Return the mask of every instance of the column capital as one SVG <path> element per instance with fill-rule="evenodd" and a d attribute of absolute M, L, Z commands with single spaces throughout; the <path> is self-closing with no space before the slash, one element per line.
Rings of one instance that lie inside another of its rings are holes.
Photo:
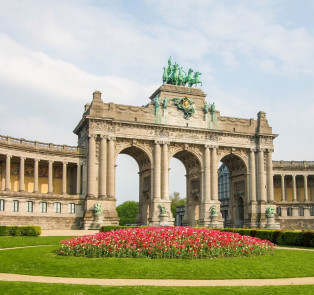
<path fill-rule="evenodd" d="M 8 158 L 12 158 L 12 155 L 11 154 L 7 154 L 6 157 Z"/>
<path fill-rule="evenodd" d="M 34 162 L 39 162 L 41 160 L 36 158 L 32 160 L 34 160 Z"/>
<path fill-rule="evenodd" d="M 101 134 L 98 136 L 102 139 L 107 139 L 107 135 Z"/>
<path fill-rule="evenodd" d="M 204 149 L 208 149 L 212 146 L 209 144 L 205 144 L 204 147 Z"/>
<path fill-rule="evenodd" d="M 113 136 L 109 136 L 107 137 L 108 141 L 115 141 L 116 139 L 117 138 Z"/>
<path fill-rule="evenodd" d="M 258 150 L 255 148 L 250 148 L 250 152 L 256 153 L 255 152 Z"/>
<path fill-rule="evenodd" d="M 266 149 L 264 148 L 257 148 L 256 151 L 259 152 L 265 152 Z"/>
<path fill-rule="evenodd" d="M 273 153 L 274 151 L 274 149 L 266 149 L 267 153 Z"/>
<path fill-rule="evenodd" d="M 160 143 L 164 145 L 170 145 L 170 142 L 168 141 L 161 141 Z"/>
<path fill-rule="evenodd" d="M 25 157 L 20 157 L 21 160 L 25 160 L 27 158 Z"/>
<path fill-rule="evenodd" d="M 92 134 L 88 136 L 90 139 L 95 139 L 95 141 L 98 136 L 98 134 Z"/>
<path fill-rule="evenodd" d="M 213 145 L 211 145 L 208 147 L 214 150 L 216 149 L 217 151 L 218 147 L 219 146 Z"/>
<path fill-rule="evenodd" d="M 53 164 L 54 162 L 54 160 L 48 160 L 48 162 Z"/>
<path fill-rule="evenodd" d="M 68 161 L 62 161 L 63 164 L 67 165 L 68 163 Z"/>
<path fill-rule="evenodd" d="M 155 140 L 154 143 L 155 145 L 159 145 L 162 144 L 162 141 L 158 140 Z"/>

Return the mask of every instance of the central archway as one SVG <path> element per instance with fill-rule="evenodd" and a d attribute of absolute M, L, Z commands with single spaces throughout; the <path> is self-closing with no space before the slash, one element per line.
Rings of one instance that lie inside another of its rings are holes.
<path fill-rule="evenodd" d="M 201 162 L 198 158 L 193 152 L 186 150 L 181 150 L 176 152 L 171 156 L 182 162 L 185 168 L 186 172 L 186 205 L 185 214 L 182 221 L 183 225 L 195 226 L 198 225 L 198 221 L 200 217 L 201 195 L 201 176 L 202 176 L 201 172 L 202 168 L 201 166 Z"/>
<path fill-rule="evenodd" d="M 224 171 L 228 171 L 229 181 L 229 198 L 224 198 L 229 200 L 221 207 L 222 213 L 226 216 L 225 223 L 225 227 L 235 227 L 240 228 L 244 226 L 247 222 L 247 214 L 246 210 L 248 203 L 248 191 L 247 187 L 248 183 L 248 179 L 247 166 L 243 159 L 239 156 L 234 154 L 230 154 L 223 156 L 221 160 L 220 160 L 227 169 Z M 221 172 L 224 170 L 223 166 L 219 168 Z"/>

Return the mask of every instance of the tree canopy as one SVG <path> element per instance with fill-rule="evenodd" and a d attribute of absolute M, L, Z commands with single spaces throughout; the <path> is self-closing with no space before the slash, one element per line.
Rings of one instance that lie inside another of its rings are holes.
<path fill-rule="evenodd" d="M 134 201 L 127 201 L 116 207 L 118 213 L 119 219 L 120 217 L 119 225 L 134 224 L 136 223 L 136 219 L 138 212 L 138 202 Z"/>

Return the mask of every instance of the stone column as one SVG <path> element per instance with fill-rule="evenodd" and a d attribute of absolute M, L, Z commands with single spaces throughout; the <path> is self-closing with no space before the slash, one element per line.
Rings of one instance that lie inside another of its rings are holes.
<path fill-rule="evenodd" d="M 109 198 L 113 198 L 114 197 L 115 187 L 114 179 L 115 177 L 115 172 L 114 153 L 114 140 L 113 136 L 108 138 L 109 142 L 108 140 L 107 165 L 107 195 Z"/>
<path fill-rule="evenodd" d="M 83 162 L 82 167 L 82 195 L 84 196 L 88 195 L 88 191 L 87 187 L 88 185 L 87 168 L 87 163 L 85 162 Z"/>
<path fill-rule="evenodd" d="M 292 175 L 292 185 L 293 193 L 293 197 L 292 201 L 295 201 L 293 202 L 297 201 L 297 197 L 296 193 L 297 195 L 296 188 L 296 175 Z"/>
<path fill-rule="evenodd" d="M 67 194 L 67 162 L 63 162 L 63 166 L 62 181 L 62 193 L 63 195 Z"/>
<path fill-rule="evenodd" d="M 285 186 L 285 175 L 281 175 L 281 201 L 286 201 Z"/>
<path fill-rule="evenodd" d="M 160 199 L 160 184 L 161 176 L 160 171 L 161 169 L 160 164 L 161 156 L 160 149 L 160 145 L 158 141 L 155 141 L 154 154 L 154 187 L 153 185 L 154 193 L 154 200 L 156 200 Z"/>
<path fill-rule="evenodd" d="M 89 138 L 88 157 L 88 193 L 87 193 L 89 197 L 95 197 L 96 193 L 96 169 L 95 165 L 96 157 L 96 137 L 95 135 L 91 135 Z"/>
<path fill-rule="evenodd" d="M 211 174 L 210 163 L 211 165 L 210 157 L 210 153 L 209 146 L 207 145 L 205 145 L 204 150 L 204 201 L 206 202 L 210 202 L 211 200 Z"/>
<path fill-rule="evenodd" d="M 6 191 L 10 191 L 11 187 L 10 182 L 10 176 L 11 168 L 10 170 L 11 164 L 11 157 L 12 157 L 11 155 L 7 155 L 6 158 L 6 170 L 5 185 L 5 189 Z"/>
<path fill-rule="evenodd" d="M 77 170 L 76 185 L 76 193 L 78 196 L 81 192 L 81 164 L 79 163 L 77 163 Z"/>
<path fill-rule="evenodd" d="M 107 138 L 103 135 L 101 135 L 100 138 L 101 138 L 100 145 L 100 152 L 99 163 L 100 167 L 99 176 L 99 191 L 100 197 L 105 197 L 107 193 L 106 191 L 107 177 Z"/>
<path fill-rule="evenodd" d="M 5 164 L 4 160 L 1 164 L 2 168 L 1 166 L 2 169 L 1 180 L 1 190 L 4 190 L 5 188 Z"/>
<path fill-rule="evenodd" d="M 34 193 L 38 193 L 38 176 L 39 172 L 38 174 L 39 170 L 39 159 L 34 159 Z"/>
<path fill-rule="evenodd" d="M 259 148 L 257 158 L 258 156 L 258 169 L 257 173 L 258 183 L 258 191 L 259 201 L 264 202 L 266 202 L 266 198 L 265 179 L 264 160 L 264 153 L 263 149 L 260 149 Z"/>
<path fill-rule="evenodd" d="M 218 174 L 217 155 L 217 147 L 212 147 L 211 152 L 211 200 L 216 201 L 218 200 Z"/>
<path fill-rule="evenodd" d="M 55 161 L 49 160 L 48 163 L 48 194 L 52 194 L 53 192 L 53 162 Z"/>
<path fill-rule="evenodd" d="M 255 150 L 253 149 L 250 150 L 249 165 L 250 172 L 249 181 L 250 185 L 249 186 L 249 191 L 250 195 L 249 197 L 249 201 L 254 202 L 256 202 L 256 173 L 255 168 L 256 170 L 255 163 Z"/>
<path fill-rule="evenodd" d="M 308 202 L 308 190 L 307 179 L 307 175 L 304 175 L 304 202 Z"/>
<path fill-rule="evenodd" d="M 273 202 L 274 200 L 274 195 L 273 178 L 273 174 L 272 157 L 272 150 L 268 150 L 267 153 L 267 159 L 266 163 L 267 171 L 267 201 L 269 202 Z"/>
<path fill-rule="evenodd" d="M 167 200 L 169 200 L 169 173 L 168 154 L 168 143 L 166 142 L 164 142 L 162 150 L 162 159 L 161 166 L 162 188 L 161 195 L 162 199 Z"/>
<path fill-rule="evenodd" d="M 21 157 L 20 160 L 19 178 L 19 191 L 21 192 L 25 192 L 24 176 L 25 174 L 25 158 L 23 157 Z"/>

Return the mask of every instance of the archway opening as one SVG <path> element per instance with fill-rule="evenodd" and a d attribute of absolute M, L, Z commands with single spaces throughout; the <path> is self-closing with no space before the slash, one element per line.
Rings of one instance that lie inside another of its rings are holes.
<path fill-rule="evenodd" d="M 239 156 L 232 154 L 224 156 L 221 160 L 221 164 L 218 170 L 218 187 L 219 199 L 221 202 L 221 212 L 224 219 L 224 227 L 244 227 L 247 216 L 246 207 L 248 203 L 248 199 L 247 197 L 248 193 L 247 188 L 247 168 L 245 163 Z"/>
<path fill-rule="evenodd" d="M 122 150 L 117 157 L 116 162 L 116 192 L 117 206 L 127 201 L 138 202 L 138 213 L 134 222 L 139 225 L 148 225 L 148 221 L 151 201 L 151 163 L 147 154 L 141 149 L 132 145 Z"/>
<path fill-rule="evenodd" d="M 186 196 L 186 202 L 184 215 L 181 221 L 182 225 L 197 226 L 200 215 L 201 193 L 201 165 L 199 160 L 191 151 L 185 150 L 181 150 L 174 154 L 173 157 L 178 160 L 182 163 L 185 169 L 185 184 L 181 184 L 185 186 Z M 176 176 L 172 181 L 177 182 Z M 170 187 L 172 187 L 172 183 L 170 183 Z"/>
<path fill-rule="evenodd" d="M 175 219 L 175 225 L 179 226 L 183 226 L 183 219 L 185 210 L 186 196 L 186 170 L 182 162 L 176 158 L 173 157 L 170 162 L 169 167 L 169 191 L 171 203 L 171 208 L 172 214 Z"/>

